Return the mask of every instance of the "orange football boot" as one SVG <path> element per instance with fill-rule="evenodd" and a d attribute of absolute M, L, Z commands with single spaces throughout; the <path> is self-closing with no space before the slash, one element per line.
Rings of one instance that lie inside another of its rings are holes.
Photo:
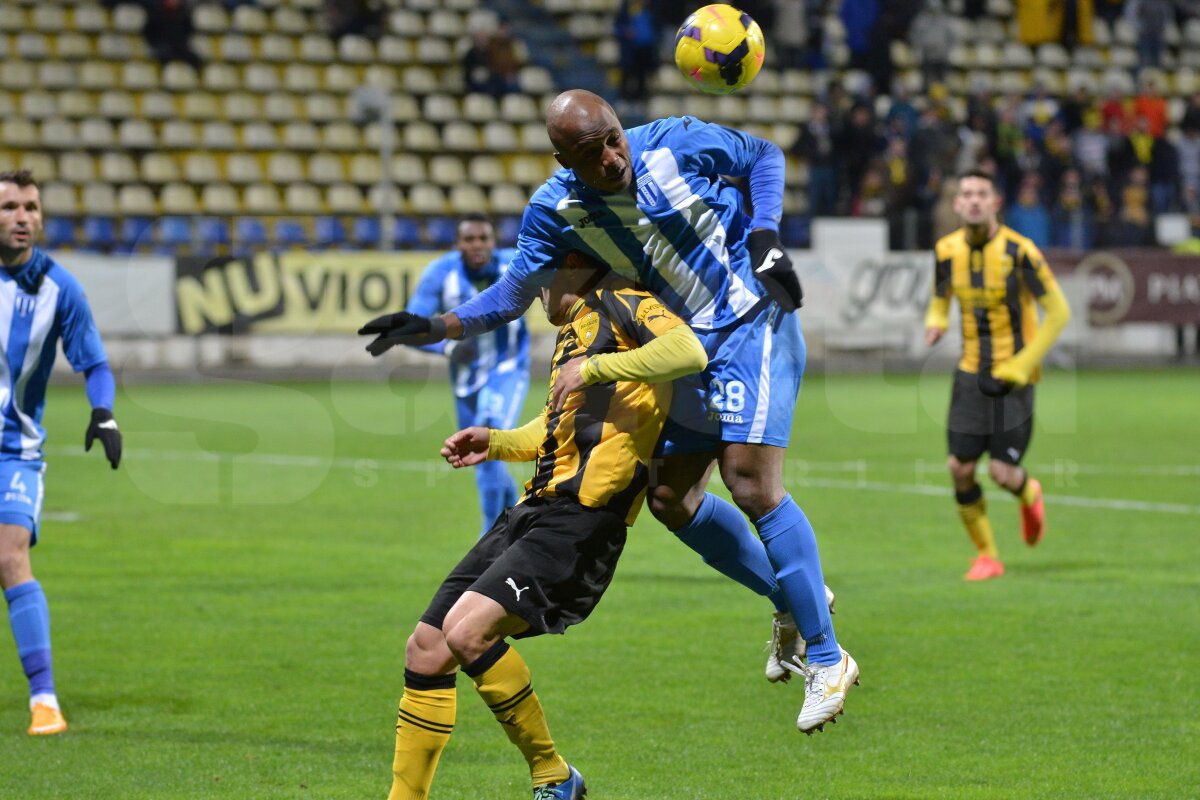
<path fill-rule="evenodd" d="M 28 730 L 28 735 L 51 735 L 61 733 L 67 730 L 67 724 L 60 709 L 41 703 L 35 703 L 31 710 L 31 724 Z"/>
<path fill-rule="evenodd" d="M 1028 479 L 1036 492 L 1037 497 L 1034 503 L 1028 506 L 1021 504 L 1022 535 L 1026 544 L 1031 547 L 1036 546 L 1041 540 L 1045 531 L 1045 515 L 1042 489 L 1039 481 L 1033 478 Z"/>
<path fill-rule="evenodd" d="M 1004 572 L 1003 564 L 999 560 L 982 553 L 974 561 L 964 577 L 965 580 L 974 581 L 980 581 L 1002 576 Z"/>

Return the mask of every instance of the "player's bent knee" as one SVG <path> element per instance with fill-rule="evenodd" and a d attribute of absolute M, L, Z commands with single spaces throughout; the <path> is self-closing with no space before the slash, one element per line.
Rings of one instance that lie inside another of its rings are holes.
<path fill-rule="evenodd" d="M 750 480 L 742 480 L 729 487 L 735 505 L 753 521 L 761 519 L 777 507 L 784 497 L 784 492 L 780 489 L 763 485 L 759 482 Z"/>
<path fill-rule="evenodd" d="M 418 624 L 407 641 L 405 651 L 405 668 L 418 673 L 428 675 L 443 674 L 452 671 L 455 665 L 455 660 L 446 643 L 445 638 L 440 630 L 422 622 Z"/>
<path fill-rule="evenodd" d="M 993 460 L 989 462 L 988 472 L 992 480 L 1003 487 L 1008 487 L 1016 482 L 1018 467 L 999 461 Z"/>
<path fill-rule="evenodd" d="M 687 525 L 695 514 L 699 504 L 699 500 L 689 509 L 686 502 L 687 494 L 681 494 L 671 487 L 662 485 L 650 489 L 647 499 L 647 505 L 653 517 L 670 530 L 677 530 Z"/>
<path fill-rule="evenodd" d="M 953 478 L 960 481 L 973 478 L 976 470 L 977 462 L 973 460 L 969 461 L 961 461 L 956 456 L 950 455 L 947 460 L 947 466 L 950 473 Z"/>

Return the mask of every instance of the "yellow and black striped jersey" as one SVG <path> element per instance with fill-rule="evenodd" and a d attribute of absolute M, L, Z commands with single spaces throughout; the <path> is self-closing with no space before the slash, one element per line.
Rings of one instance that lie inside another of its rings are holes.
<path fill-rule="evenodd" d="M 589 385 L 570 395 L 563 410 L 555 412 L 547 402 L 544 439 L 538 447 L 533 478 L 526 485 L 526 496 L 570 496 L 589 507 L 606 508 L 632 524 L 640 509 L 648 485 L 649 465 L 670 405 L 671 382 L 652 384 L 624 380 Z M 618 289 L 599 288 L 579 300 L 571 310 L 570 321 L 559 330 L 552 363 L 551 393 L 561 367 L 575 357 L 631 351 L 684 322 L 647 291 L 632 286 Z"/>
<path fill-rule="evenodd" d="M 962 228 L 940 239 L 935 246 L 934 296 L 944 298 L 956 297 L 960 303 L 963 351 L 958 367 L 966 372 L 977 373 L 1012 358 L 1037 334 L 1038 325 L 1037 299 L 1058 286 L 1042 254 L 1033 242 L 1006 226 L 1001 226 L 989 240 L 977 246 L 968 241 L 966 229 Z"/>

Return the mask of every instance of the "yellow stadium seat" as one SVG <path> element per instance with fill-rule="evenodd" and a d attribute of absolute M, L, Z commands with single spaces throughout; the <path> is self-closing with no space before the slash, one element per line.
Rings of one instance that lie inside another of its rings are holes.
<path fill-rule="evenodd" d="M 409 94 L 424 95 L 440 90 L 440 85 L 433 71 L 427 67 L 421 66 L 411 66 L 403 70 L 402 86 Z"/>
<path fill-rule="evenodd" d="M 50 215 L 65 216 L 73 216 L 79 214 L 79 206 L 75 188 L 62 183 L 50 183 L 41 186 L 40 193 L 45 212 Z"/>
<path fill-rule="evenodd" d="M 38 140 L 37 128 L 32 121 L 19 117 L 9 117 L 0 121 L 0 142 L 9 147 L 25 149 L 34 146 Z"/>
<path fill-rule="evenodd" d="M 373 43 L 364 36 L 351 34 L 342 36 L 337 45 L 338 60 L 345 63 L 354 64 L 368 64 L 373 62 L 375 58 L 375 49 Z"/>
<path fill-rule="evenodd" d="M 0 4 L 0 32 L 20 32 L 26 30 L 28 25 L 25 10 L 13 4 L 8 3 Z"/>
<path fill-rule="evenodd" d="M 195 123 L 180 119 L 169 119 L 163 122 L 162 133 L 162 140 L 165 146 L 173 148 L 188 148 L 197 146 L 199 139 Z"/>
<path fill-rule="evenodd" d="M 279 214 L 282 210 L 282 202 L 277 188 L 273 184 L 256 183 L 245 188 L 244 195 L 244 205 L 246 212 L 253 214 Z"/>
<path fill-rule="evenodd" d="M 245 63 L 253 61 L 255 57 L 253 42 L 249 37 L 238 33 L 227 33 L 219 37 L 218 48 L 221 58 L 234 63 Z"/>
<path fill-rule="evenodd" d="M 46 33 L 53 34 L 67 30 L 68 26 L 66 11 L 63 7 L 49 4 L 38 4 L 31 11 L 29 24 L 34 30 Z"/>
<path fill-rule="evenodd" d="M 527 95 L 516 93 L 512 93 L 503 96 L 500 102 L 500 118 L 508 122 L 519 123 L 536 120 L 541 116 L 533 99 Z"/>
<path fill-rule="evenodd" d="M 452 45 L 447 39 L 423 37 L 417 40 L 415 56 L 419 63 L 438 66 L 447 65 L 455 61 Z"/>
<path fill-rule="evenodd" d="M 116 199 L 116 191 L 112 183 L 92 183 L 84 186 L 81 192 L 82 208 L 83 212 L 89 215 L 109 216 L 115 214 L 117 204 Z"/>
<path fill-rule="evenodd" d="M 391 179 L 404 185 L 424 182 L 428 179 L 426 161 L 421 157 L 406 152 L 393 157 L 391 163 Z M 354 181 L 364 183 L 368 181 Z"/>
<path fill-rule="evenodd" d="M 233 152 L 226 158 L 224 166 L 224 176 L 230 182 L 241 185 L 260 182 L 264 179 L 261 164 L 261 157 L 256 154 L 241 152 Z"/>
<path fill-rule="evenodd" d="M 314 150 L 319 148 L 321 144 L 320 135 L 315 125 L 302 121 L 293 121 L 284 125 L 282 129 L 282 143 L 285 148 L 297 150 Z"/>
<path fill-rule="evenodd" d="M 284 203 L 289 213 L 293 214 L 308 215 L 321 213 L 324 208 L 319 190 L 314 185 L 307 183 L 292 183 L 285 188 Z"/>
<path fill-rule="evenodd" d="M 201 188 L 200 204 L 204 213 L 213 215 L 226 216 L 237 215 L 240 211 L 240 203 L 236 189 L 227 183 L 208 183 Z"/>
<path fill-rule="evenodd" d="M 9 60 L 0 65 L 0 86 L 11 91 L 20 91 L 32 88 L 35 84 L 35 70 L 32 64 L 26 62 Z"/>
<path fill-rule="evenodd" d="M 247 65 L 244 69 L 244 85 L 247 90 L 258 93 L 268 93 L 278 90 L 280 86 L 279 73 L 275 64 L 254 63 Z"/>
<path fill-rule="evenodd" d="M 358 72 L 355 68 L 346 64 L 335 63 L 327 65 L 324 69 L 323 82 L 326 90 L 336 93 L 351 93 L 359 86 Z"/>
<path fill-rule="evenodd" d="M 121 121 L 117 131 L 117 137 L 122 147 L 132 149 L 148 149 L 157 146 L 157 139 L 154 128 L 148 121 L 140 118 L 132 118 Z"/>
<path fill-rule="evenodd" d="M 97 40 L 97 54 L 99 58 L 112 62 L 126 62 L 134 58 L 139 49 L 135 47 L 135 35 L 110 32 L 101 33 Z"/>
<path fill-rule="evenodd" d="M 346 179 L 342 159 L 335 155 L 328 153 L 316 153 L 308 162 L 309 180 L 318 185 L 328 185 L 342 183 Z"/>
<path fill-rule="evenodd" d="M 19 160 L 19 166 L 25 169 L 29 169 L 40 183 L 55 181 L 58 177 L 58 169 L 54 158 L 49 154 L 41 152 L 32 151 L 21 154 Z M 15 162 L 10 167 L 14 168 L 18 166 Z"/>
<path fill-rule="evenodd" d="M 422 106 L 422 118 L 433 123 L 444 123 L 460 119 L 463 115 L 459 107 L 457 99 L 447 94 L 432 94 L 425 97 Z"/>
<path fill-rule="evenodd" d="M 174 96 L 163 92 L 151 92 L 140 95 L 140 115 L 151 121 L 161 121 L 174 118 L 177 114 Z"/>
<path fill-rule="evenodd" d="M 394 93 L 391 97 L 391 112 L 393 120 L 402 121 L 417 119 L 420 113 L 419 104 L 416 97 L 410 94 L 398 93 Z"/>
<path fill-rule="evenodd" d="M 176 159 L 168 154 L 159 152 L 150 152 L 143 156 L 141 162 L 141 176 L 146 182 L 154 184 L 162 184 L 180 180 L 180 173 Z"/>
<path fill-rule="evenodd" d="M 533 153 L 552 153 L 554 148 L 550 141 L 544 123 L 532 122 L 521 125 L 521 145 L 523 149 Z"/>
<path fill-rule="evenodd" d="M 17 34 L 15 42 L 15 50 L 18 56 L 27 60 L 38 61 L 48 58 L 50 53 L 49 39 L 43 34 L 26 31 Z"/>
<path fill-rule="evenodd" d="M 341 183 L 330 186 L 326 192 L 326 204 L 332 214 L 360 214 L 363 210 L 363 196 L 360 188 L 349 184 Z"/>
<path fill-rule="evenodd" d="M 388 14 L 387 24 L 388 30 L 393 34 L 403 37 L 414 38 L 423 36 L 425 32 L 425 24 L 422 15 L 406 9 L 395 9 Z"/>

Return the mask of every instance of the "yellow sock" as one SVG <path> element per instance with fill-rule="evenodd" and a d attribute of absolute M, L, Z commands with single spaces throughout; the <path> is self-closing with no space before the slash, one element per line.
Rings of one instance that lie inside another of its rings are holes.
<path fill-rule="evenodd" d="M 983 498 L 981 486 L 976 485 L 971 491 L 955 494 L 961 519 L 969 535 L 980 553 L 996 559 L 998 554 L 994 541 L 993 532 L 986 513 L 986 503 Z"/>
<path fill-rule="evenodd" d="M 1020 491 L 1016 493 L 1020 503 L 1024 506 L 1031 506 L 1037 501 L 1039 493 L 1035 488 L 1035 481 L 1026 472 L 1026 477 L 1024 482 Z"/>
<path fill-rule="evenodd" d="M 501 641 L 473 663 L 464 667 L 463 671 L 473 679 L 479 694 L 490 708 L 512 743 L 519 748 L 529 765 L 534 786 L 565 781 L 569 776 L 569 769 L 566 763 L 556 751 L 540 701 L 532 689 L 529 669 L 519 654 L 505 642 Z"/>
<path fill-rule="evenodd" d="M 423 800 L 427 798 L 440 756 L 453 730 L 456 712 L 455 674 L 440 676 L 421 675 L 405 669 L 405 690 L 399 706 L 395 754 L 393 766 L 393 783 L 387 800 Z"/>

